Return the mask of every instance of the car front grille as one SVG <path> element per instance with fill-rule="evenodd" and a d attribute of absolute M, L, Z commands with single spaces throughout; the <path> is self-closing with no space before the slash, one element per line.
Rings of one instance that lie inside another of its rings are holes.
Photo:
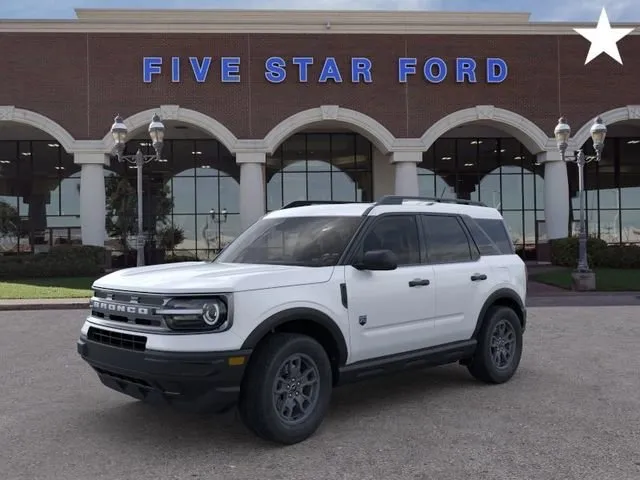
<path fill-rule="evenodd" d="M 134 351 L 145 351 L 146 347 L 147 338 L 143 336 L 122 333 L 94 327 L 93 326 L 88 329 L 87 338 L 91 341 L 105 345 Z"/>
<path fill-rule="evenodd" d="M 92 317 L 122 324 L 122 328 L 133 327 L 138 330 L 168 330 L 162 316 L 155 313 L 157 309 L 161 309 L 167 299 L 163 296 L 139 294 L 126 292 L 114 292 L 102 290 L 96 290 L 90 301 L 90 308 Z"/>

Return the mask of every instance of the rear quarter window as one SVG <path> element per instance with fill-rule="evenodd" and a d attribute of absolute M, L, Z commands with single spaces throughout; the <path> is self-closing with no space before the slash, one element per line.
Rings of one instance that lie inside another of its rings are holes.
<path fill-rule="evenodd" d="M 481 219 L 475 218 L 468 222 L 469 229 L 480 251 L 481 255 L 507 255 L 515 253 L 515 249 L 507 231 L 503 221 L 499 219 Z"/>

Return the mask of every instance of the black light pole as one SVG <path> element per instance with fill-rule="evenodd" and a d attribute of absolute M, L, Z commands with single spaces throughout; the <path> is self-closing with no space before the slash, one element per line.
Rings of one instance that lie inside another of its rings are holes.
<path fill-rule="evenodd" d="M 137 177 L 137 211 L 138 209 L 136 246 L 137 250 L 137 266 L 144 266 L 144 260 L 143 210 L 143 182 L 142 171 L 143 165 L 152 161 L 161 159 L 161 153 L 163 145 L 165 128 L 158 115 L 154 114 L 148 128 L 149 133 L 156 154 L 144 155 L 139 148 L 135 155 L 124 155 L 127 134 L 128 130 L 121 116 L 116 116 L 114 123 L 111 128 L 111 132 L 115 141 L 114 154 L 117 158 L 119 162 L 127 162 L 135 165 Z"/>
<path fill-rule="evenodd" d="M 593 161 L 600 162 L 607 129 L 600 117 L 596 118 L 590 130 L 591 136 L 596 156 L 589 156 L 585 155 L 581 148 L 572 156 L 568 156 L 566 153 L 571 132 L 570 127 L 564 117 L 561 117 L 554 131 L 555 136 L 561 155 L 563 161 L 576 163 L 578 170 L 578 181 L 580 210 L 579 231 L 579 252 L 578 263 L 576 273 L 587 274 L 592 273 L 588 265 L 587 252 L 587 237 L 585 211 L 584 186 L 584 169 L 585 165 Z"/>

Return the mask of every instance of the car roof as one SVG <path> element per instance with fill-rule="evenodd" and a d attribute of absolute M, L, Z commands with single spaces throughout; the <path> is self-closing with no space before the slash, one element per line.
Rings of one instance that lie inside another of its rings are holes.
<path fill-rule="evenodd" d="M 474 218 L 503 220 L 500 212 L 495 208 L 486 206 L 461 203 L 455 203 L 448 201 L 418 200 L 407 199 L 398 204 L 362 203 L 333 203 L 298 206 L 277 210 L 267 214 L 265 218 L 277 218 L 311 216 L 361 216 L 365 213 L 369 216 L 377 216 L 385 213 L 402 212 L 446 213 L 451 214 L 468 215 Z"/>

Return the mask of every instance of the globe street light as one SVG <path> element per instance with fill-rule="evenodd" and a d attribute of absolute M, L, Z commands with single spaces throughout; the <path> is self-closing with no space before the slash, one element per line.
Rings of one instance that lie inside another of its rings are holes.
<path fill-rule="evenodd" d="M 135 155 L 124 155 L 125 146 L 127 138 L 128 130 L 121 116 L 117 115 L 111 129 L 111 133 L 115 142 L 114 153 L 119 162 L 127 162 L 135 165 L 137 177 L 137 211 L 138 209 L 136 248 L 137 250 L 137 266 L 144 266 L 144 260 L 143 209 L 143 195 L 142 168 L 144 164 L 154 160 L 161 160 L 161 153 L 163 145 L 165 128 L 158 115 L 154 114 L 148 128 L 149 134 L 156 154 L 149 155 L 143 155 L 139 147 Z"/>
<path fill-rule="evenodd" d="M 578 263 L 576 273 L 592 275 L 592 272 L 589 267 L 587 256 L 587 241 L 584 193 L 584 166 L 593 161 L 600 162 L 607 129 L 599 115 L 595 120 L 590 130 L 592 140 L 596 156 L 586 156 L 581 148 L 572 156 L 568 156 L 566 153 L 570 139 L 571 129 L 564 117 L 561 117 L 554 131 L 555 138 L 563 161 L 576 163 L 578 168 L 578 181 L 580 209 L 579 234 L 579 252 Z"/>

